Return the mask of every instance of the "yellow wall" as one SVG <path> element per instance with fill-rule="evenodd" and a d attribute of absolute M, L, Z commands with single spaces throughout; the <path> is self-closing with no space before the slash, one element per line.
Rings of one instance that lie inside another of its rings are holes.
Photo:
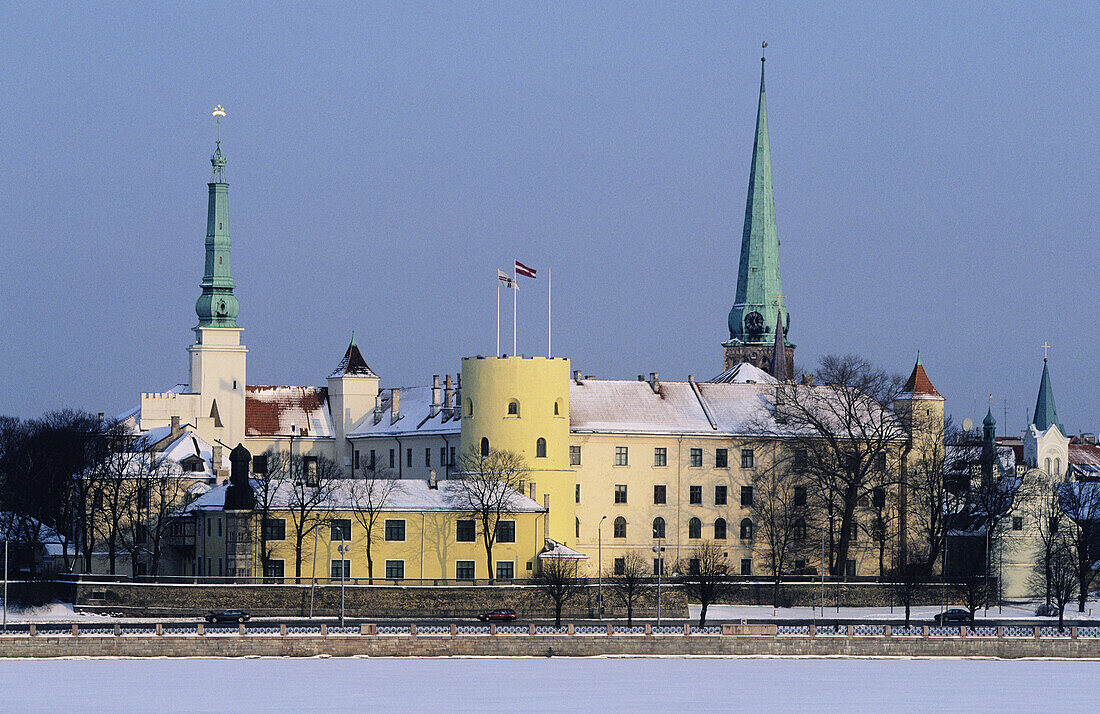
<path fill-rule="evenodd" d="M 574 474 L 569 464 L 569 360 L 561 358 L 527 357 L 478 357 L 462 359 L 461 386 L 462 417 L 461 452 L 480 447 L 481 439 L 488 438 L 491 449 L 511 451 L 523 457 L 530 470 L 526 480 L 535 486 L 533 498 L 541 505 L 549 505 L 549 537 L 568 545 L 575 544 Z M 546 458 L 536 456 L 536 444 L 539 437 L 547 440 Z M 519 416 L 508 416 L 508 406 L 513 399 L 519 403 Z M 527 495 L 532 495 L 528 486 Z"/>
<path fill-rule="evenodd" d="M 381 515 L 375 525 L 372 540 L 373 578 L 384 579 L 386 574 L 386 560 L 403 560 L 405 579 L 456 579 L 457 560 L 474 561 L 476 579 L 486 579 L 486 555 L 479 529 L 473 542 L 457 542 L 457 521 L 465 516 L 454 512 L 425 511 L 421 512 L 389 512 Z M 542 534 L 538 523 L 541 513 L 519 513 L 501 519 L 516 521 L 516 538 L 514 543 L 495 543 L 493 549 L 493 577 L 496 577 L 496 562 L 509 561 L 514 562 L 514 578 L 530 578 L 535 571 L 526 569 L 543 547 Z M 316 542 L 317 563 L 316 578 L 328 578 L 331 573 L 331 562 L 340 558 L 338 550 L 339 542 L 331 540 L 331 528 L 326 524 L 307 536 L 303 546 L 302 577 L 313 577 L 313 555 Z M 366 579 L 368 575 L 365 529 L 351 511 L 340 511 L 325 517 L 351 519 L 350 551 L 344 558 L 350 561 L 350 579 Z M 284 560 L 284 578 L 292 579 L 295 573 L 295 529 L 289 513 L 276 513 L 272 517 L 286 519 L 286 540 L 268 542 L 272 558 Z M 205 557 L 211 558 L 211 574 L 217 577 L 219 573 L 216 559 L 225 557 L 225 538 L 217 538 L 217 520 L 227 518 L 224 512 L 213 512 L 202 515 L 212 522 L 212 535 L 205 543 Z M 262 576 L 258 517 L 252 517 L 252 577 Z M 405 541 L 385 541 L 385 523 L 387 519 L 405 520 Z M 196 557 L 203 557 L 203 536 L 197 539 Z"/>

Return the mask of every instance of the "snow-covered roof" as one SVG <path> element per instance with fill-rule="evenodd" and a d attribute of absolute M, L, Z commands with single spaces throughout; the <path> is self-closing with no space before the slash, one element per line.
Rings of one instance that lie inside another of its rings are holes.
<path fill-rule="evenodd" d="M 576 560 L 588 559 L 588 556 L 565 545 L 548 538 L 545 541 L 545 550 L 537 556 L 541 559 Z"/>
<path fill-rule="evenodd" d="M 656 394 L 646 381 L 586 379 L 570 385 L 570 427 L 573 432 L 613 433 L 749 435 L 763 431 L 767 433 L 793 432 L 796 427 L 779 425 L 774 418 L 776 384 L 711 382 L 660 382 Z M 836 396 L 836 388 L 830 386 L 788 385 L 802 400 L 801 408 L 813 409 L 817 403 L 825 410 L 824 419 L 837 418 L 825 408 Z M 846 407 L 839 407 L 831 410 L 841 415 Z M 883 414 L 884 419 L 895 419 L 891 414 Z"/>
<path fill-rule="evenodd" d="M 1088 478 L 1095 478 L 1100 477 L 1100 446 L 1083 442 L 1070 442 L 1068 449 L 1068 459 L 1073 468 Z"/>
<path fill-rule="evenodd" d="M 427 480 L 393 480 L 393 489 L 387 497 L 384 510 L 388 512 L 455 511 L 464 512 L 462 484 L 457 480 L 436 481 L 437 488 L 431 488 Z M 332 493 L 324 507 L 337 510 L 355 510 L 354 488 L 363 483 L 361 479 L 339 479 L 332 484 Z M 224 506 L 226 485 L 212 488 L 185 507 L 184 512 L 200 510 L 221 510 Z M 545 510 L 533 500 L 514 490 L 510 499 L 510 511 L 517 513 L 541 513 Z M 274 509 L 287 509 L 292 492 L 290 484 L 278 484 L 272 502 Z M 259 482 L 253 480 L 253 488 L 259 488 Z"/>
<path fill-rule="evenodd" d="M 447 417 L 441 408 L 432 415 L 433 390 L 431 386 L 398 387 L 398 420 L 392 423 L 392 414 L 393 390 L 384 390 L 381 395 L 381 418 L 375 424 L 375 413 L 373 409 L 349 431 L 348 437 L 383 436 L 413 434 L 458 434 L 460 430 L 460 417 L 459 410 L 455 409 Z"/>
<path fill-rule="evenodd" d="M 734 365 L 719 375 L 708 381 L 715 383 L 750 383 L 773 384 L 778 382 L 773 376 L 749 363 L 742 362 Z"/>
<path fill-rule="evenodd" d="M 250 385 L 246 387 L 245 404 L 245 436 L 284 436 L 331 437 L 333 433 L 332 423 L 328 408 L 326 387 L 296 386 L 270 386 Z"/>

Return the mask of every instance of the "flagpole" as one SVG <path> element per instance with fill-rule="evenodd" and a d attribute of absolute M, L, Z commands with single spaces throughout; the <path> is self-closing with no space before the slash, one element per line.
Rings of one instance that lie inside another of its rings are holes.
<path fill-rule="evenodd" d="M 496 281 L 496 356 L 500 358 L 500 293 L 499 295 L 500 282 L 499 275 Z"/>
<path fill-rule="evenodd" d="M 548 319 L 547 326 L 548 334 L 547 357 L 551 358 L 552 354 L 551 347 L 551 329 L 552 323 L 551 319 L 552 315 L 551 308 L 552 278 L 552 268 L 548 267 L 547 271 L 548 283 L 547 305 L 548 309 Z"/>
<path fill-rule="evenodd" d="M 516 258 L 513 261 L 513 295 L 514 299 L 513 310 L 513 356 L 515 356 L 517 351 L 516 342 L 516 314 L 518 290 L 518 276 L 516 266 Z"/>

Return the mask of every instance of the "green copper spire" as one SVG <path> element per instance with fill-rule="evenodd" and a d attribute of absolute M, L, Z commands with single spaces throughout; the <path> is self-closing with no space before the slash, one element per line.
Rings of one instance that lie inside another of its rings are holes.
<path fill-rule="evenodd" d="M 202 293 L 195 305 L 200 327 L 238 328 L 236 319 L 239 313 L 239 304 L 233 293 L 234 283 L 231 273 L 228 204 L 228 185 L 224 179 L 225 158 L 220 147 L 220 117 L 225 114 L 219 105 L 213 115 L 218 118 L 219 134 L 215 151 L 211 158 L 213 173 L 212 182 L 208 184 L 208 216 L 205 246 L 205 269 L 201 285 Z"/>
<path fill-rule="evenodd" d="M 741 247 L 735 302 L 729 314 L 728 323 L 731 343 L 766 343 L 771 341 L 769 333 L 781 319 L 789 332 L 789 315 L 782 315 L 781 299 L 782 293 L 779 263 L 779 246 L 773 192 L 764 77 L 764 58 L 762 57 L 758 112 Z"/>
<path fill-rule="evenodd" d="M 1035 408 L 1033 423 L 1039 431 L 1045 431 L 1053 425 L 1057 427 L 1063 436 L 1067 435 L 1064 427 L 1058 419 L 1046 358 L 1045 357 L 1040 387 Z"/>

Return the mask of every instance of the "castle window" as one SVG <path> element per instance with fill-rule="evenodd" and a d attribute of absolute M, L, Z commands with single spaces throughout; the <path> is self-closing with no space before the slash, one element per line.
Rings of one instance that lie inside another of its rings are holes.
<path fill-rule="evenodd" d="M 752 448 L 743 448 L 741 451 L 741 469 L 750 469 L 754 468 L 754 452 Z"/>
<path fill-rule="evenodd" d="M 745 540 L 751 540 L 754 536 L 754 528 L 752 520 L 745 517 L 740 524 L 740 539 Z"/>
<path fill-rule="evenodd" d="M 620 484 L 614 486 L 614 504 L 623 504 L 627 503 L 627 486 Z"/>
<path fill-rule="evenodd" d="M 618 538 L 626 538 L 626 529 L 627 523 L 625 517 L 619 516 L 613 521 L 613 537 Z"/>
<path fill-rule="evenodd" d="M 664 447 L 656 447 L 654 450 L 654 467 L 662 467 L 667 466 L 667 449 Z"/>
<path fill-rule="evenodd" d="M 794 489 L 794 507 L 805 507 L 807 504 L 807 488 L 804 486 L 796 486 Z"/>
<path fill-rule="evenodd" d="M 702 487 L 698 485 L 691 485 L 689 488 L 689 503 L 693 505 L 700 505 L 702 502 Z"/>
<path fill-rule="evenodd" d="M 805 521 L 802 519 L 798 519 L 794 522 L 793 529 L 793 539 L 798 541 L 805 540 L 807 533 L 807 529 Z"/>
<path fill-rule="evenodd" d="M 664 539 L 666 536 L 666 525 L 665 520 L 661 517 L 656 517 L 653 522 L 653 537 L 656 539 Z"/>
<path fill-rule="evenodd" d="M 560 416 L 562 412 L 563 404 L 561 399 L 557 399 L 554 404 L 553 411 L 554 416 Z"/>
<path fill-rule="evenodd" d="M 749 507 L 753 506 L 753 486 L 741 486 L 741 492 L 740 505 L 744 507 Z"/>
<path fill-rule="evenodd" d="M 715 505 L 726 505 L 728 498 L 728 490 L 726 485 L 715 485 L 715 496 L 714 501 Z"/>
<path fill-rule="evenodd" d="M 384 540 L 392 542 L 403 542 L 406 538 L 406 523 L 404 519 L 386 519 L 384 526 Z"/>
<path fill-rule="evenodd" d="M 628 465 L 628 447 L 624 446 L 615 446 L 615 455 L 614 466 L 624 466 Z"/>
<path fill-rule="evenodd" d="M 518 401 L 513 399 L 509 403 L 507 407 L 507 415 L 517 417 L 519 416 L 519 405 Z"/>
<path fill-rule="evenodd" d="M 487 437 L 482 437 L 480 444 L 480 452 L 481 456 L 489 456 L 489 441 Z"/>
<path fill-rule="evenodd" d="M 724 540 L 727 536 L 727 524 L 724 518 L 717 518 L 714 523 L 714 538 L 717 540 Z"/>
<path fill-rule="evenodd" d="M 655 505 L 662 505 L 666 504 L 667 492 L 666 485 L 660 484 L 654 486 L 654 496 L 653 501 Z"/>
<path fill-rule="evenodd" d="M 545 438 L 541 437 L 537 439 L 536 446 L 536 458 L 546 458 L 547 452 L 547 446 Z"/>
<path fill-rule="evenodd" d="M 1050 458 L 1046 458 L 1045 463 L 1045 469 L 1048 475 L 1053 475 L 1052 468 L 1052 461 Z"/>
<path fill-rule="evenodd" d="M 688 521 L 688 535 L 689 539 L 697 539 L 701 538 L 701 523 L 700 519 L 693 517 Z"/>
<path fill-rule="evenodd" d="M 1057 477 L 1061 475 L 1061 465 L 1060 458 L 1055 458 L 1054 463 L 1054 473 L 1053 475 Z"/>
<path fill-rule="evenodd" d="M 690 467 L 702 467 L 702 448 L 690 448 Z"/>
<path fill-rule="evenodd" d="M 570 459 L 570 465 L 575 466 L 581 465 L 581 446 L 577 445 L 572 445 L 569 447 Z"/>
<path fill-rule="evenodd" d="M 728 468 L 728 450 L 724 448 L 716 449 L 715 456 L 715 464 L 716 468 Z"/>
<path fill-rule="evenodd" d="M 471 398 L 467 398 L 465 402 L 465 409 L 467 417 L 472 417 L 474 412 L 473 403 Z"/>

